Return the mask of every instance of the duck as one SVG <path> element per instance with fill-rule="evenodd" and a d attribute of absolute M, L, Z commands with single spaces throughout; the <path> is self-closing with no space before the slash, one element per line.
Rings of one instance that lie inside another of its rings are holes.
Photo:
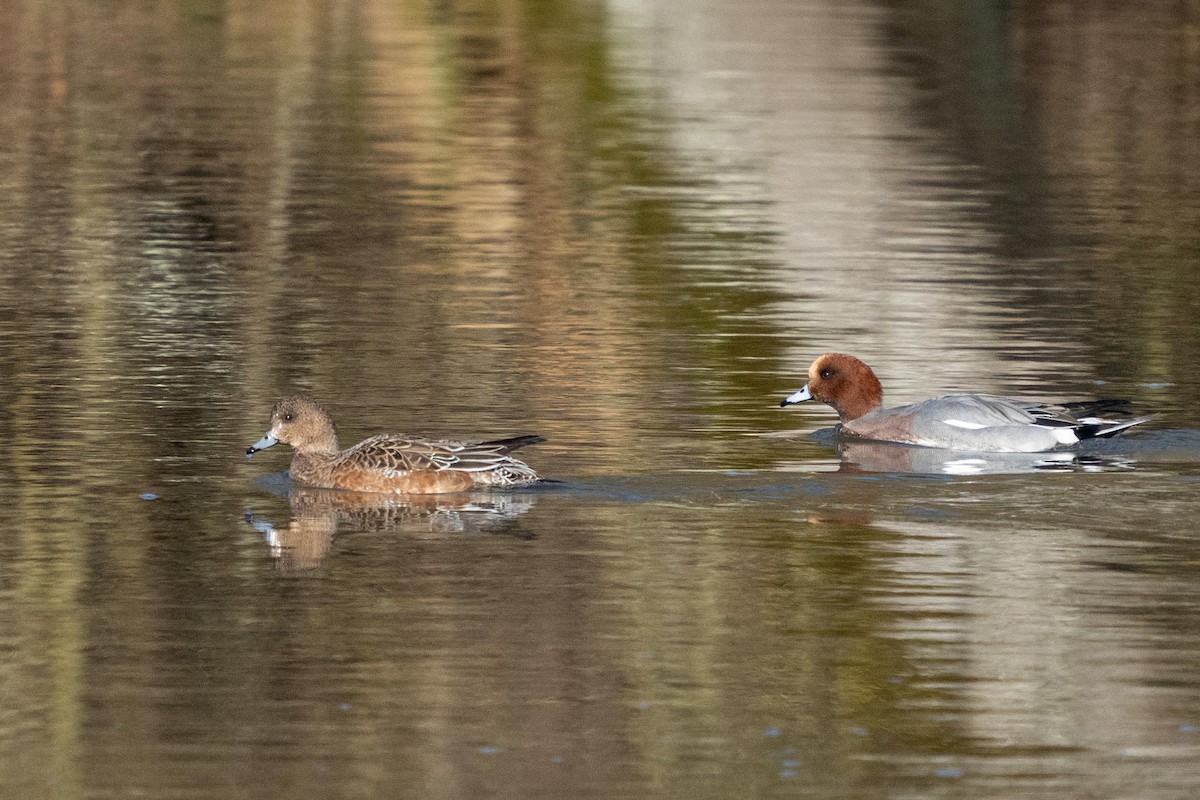
<path fill-rule="evenodd" d="M 510 455 L 516 449 L 546 441 L 542 436 L 526 435 L 481 442 L 455 441 L 394 434 L 375 435 L 345 450 L 339 448 L 337 428 L 325 408 L 309 396 L 293 395 L 280 398 L 272 408 L 268 432 L 246 450 L 247 457 L 280 443 L 289 444 L 294 452 L 288 473 L 293 481 L 316 488 L 392 494 L 438 494 L 465 491 L 482 487 L 508 487 L 525 486 L 542 480 L 532 467 Z"/>
<path fill-rule="evenodd" d="M 872 369 L 858 357 L 842 353 L 824 353 L 809 366 L 807 383 L 798 391 L 780 401 L 781 408 L 813 400 L 831 405 L 840 417 L 840 434 L 867 440 L 977 452 L 1029 453 L 1068 448 L 1088 439 L 1111 437 L 1152 419 L 1148 416 L 1112 419 L 1099 416 L 1126 404 L 1119 400 L 1078 401 L 1058 404 L 1040 403 L 986 394 L 951 394 L 904 406 L 883 408 L 883 387 Z"/>

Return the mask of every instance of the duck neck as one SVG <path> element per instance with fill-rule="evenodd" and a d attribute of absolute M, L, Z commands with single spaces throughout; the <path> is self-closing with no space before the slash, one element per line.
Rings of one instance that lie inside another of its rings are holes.
<path fill-rule="evenodd" d="M 882 387 L 878 380 L 873 374 L 869 374 L 869 380 L 865 379 L 858 383 L 852 384 L 852 389 L 838 398 L 838 402 L 835 407 L 843 424 L 852 421 L 882 408 Z"/>
<path fill-rule="evenodd" d="M 307 443 L 304 448 L 294 450 L 289 472 L 293 479 L 304 483 L 321 484 L 323 476 L 327 475 L 333 463 L 340 454 L 336 434 L 332 433 L 314 442 Z"/>
<path fill-rule="evenodd" d="M 313 485 L 320 485 L 324 482 L 322 478 L 329 473 L 334 459 L 334 454 L 327 453 L 295 452 L 289 468 L 290 477 L 295 481 Z"/>

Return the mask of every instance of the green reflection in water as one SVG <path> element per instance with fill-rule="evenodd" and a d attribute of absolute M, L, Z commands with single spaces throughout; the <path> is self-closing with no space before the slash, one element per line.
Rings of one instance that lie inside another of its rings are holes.
<path fill-rule="evenodd" d="M 1 32 L 0 247 L 3 508 L 0 512 L 0 780 L 20 796 L 312 794 L 446 796 L 582 796 L 836 794 L 931 794 L 959 776 L 974 789 L 1061 794 L 1062 785 L 1139 785 L 1147 796 L 1174 796 L 1192 773 L 1179 723 L 1195 719 L 1195 638 L 1180 621 L 1196 608 L 1187 475 L 1017 476 L 987 482 L 727 471 L 830 457 L 812 444 L 744 435 L 796 424 L 774 409 L 785 340 L 815 331 L 781 323 L 768 309 L 802 291 L 773 284 L 778 242 L 755 168 L 713 164 L 678 143 L 670 99 L 624 66 L 618 11 L 589 3 L 477 3 L 451 6 L 416 3 L 24 7 Z M 364 509 L 273 498 L 250 481 L 282 463 L 240 458 L 277 393 L 310 388 L 337 411 L 348 440 L 382 429 L 470 435 L 535 430 L 552 438 L 530 460 L 571 483 L 533 496 L 497 529 L 469 530 L 465 509 Z M 839 7 L 821 9 L 850 27 L 855 48 L 875 46 L 871 26 Z M 279 561 L 242 518 L 247 505 L 275 525 Z M 879 315 L 859 327 L 914 334 L 926 328 Z M 1161 748 L 1139 764 L 1112 757 L 1129 745 Z M 937 223 L 941 184 L 915 196 Z M 1049 303 L 1036 304 L 1030 329 L 1045 330 Z M 1160 522 L 1146 532 L 1147 496 Z"/>

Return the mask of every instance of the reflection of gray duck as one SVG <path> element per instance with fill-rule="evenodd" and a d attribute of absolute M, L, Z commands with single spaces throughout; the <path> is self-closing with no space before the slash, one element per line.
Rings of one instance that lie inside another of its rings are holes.
<path fill-rule="evenodd" d="M 1113 419 L 1099 417 L 1122 403 L 1110 400 L 1047 404 L 979 394 L 948 395 L 905 406 L 884 409 L 882 386 L 872 370 L 862 361 L 850 355 L 827 352 L 810 365 L 807 385 L 781 402 L 781 407 L 814 399 L 829 404 L 840 414 L 840 432 L 862 439 L 976 452 L 1041 452 L 1093 438 L 1111 437 L 1130 427 L 1148 421 L 1150 417 Z"/>
<path fill-rule="evenodd" d="M 459 492 L 485 486 L 523 486 L 539 481 L 539 477 L 531 467 L 511 456 L 513 450 L 545 440 L 540 436 L 528 435 L 484 442 L 463 442 L 388 434 L 371 437 L 344 451 L 339 448 L 336 427 L 326 410 L 310 398 L 290 395 L 279 400 L 273 407 L 268 431 L 259 441 L 247 448 L 247 456 L 282 442 L 293 447 L 293 459 L 289 471 L 293 480 L 310 486 L 389 494 L 430 494 Z"/>
<path fill-rule="evenodd" d="M 895 443 L 846 439 L 837 444 L 844 472 L 899 473 L 926 475 L 968 475 L 1024 473 L 1046 471 L 1089 471 L 1130 468 L 1129 460 L 1115 456 L 1087 455 L 1068 450 L 1028 453 L 988 452 L 971 453 L 940 448 L 907 446 Z"/>

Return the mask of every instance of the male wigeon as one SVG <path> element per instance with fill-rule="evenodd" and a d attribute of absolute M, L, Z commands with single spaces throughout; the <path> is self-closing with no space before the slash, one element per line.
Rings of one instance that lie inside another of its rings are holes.
<path fill-rule="evenodd" d="M 1094 416 L 1114 407 L 1119 401 L 1086 401 L 1052 405 L 981 394 L 953 394 L 887 410 L 882 407 L 882 386 L 872 370 L 859 359 L 846 354 L 828 353 L 817 358 L 809 368 L 807 385 L 781 402 L 785 406 L 811 400 L 825 402 L 839 412 L 841 432 L 865 439 L 979 452 L 1041 452 L 1087 439 L 1109 437 L 1151 418 L 1141 417 L 1112 420 Z"/>
<path fill-rule="evenodd" d="M 457 442 L 398 435 L 377 435 L 343 451 L 339 449 L 335 425 L 326 410 L 310 398 L 290 395 L 277 401 L 272 409 L 269 432 L 247 449 L 247 456 L 282 442 L 294 448 L 289 473 L 293 480 L 313 487 L 396 494 L 430 494 L 462 491 L 481 486 L 519 486 L 536 482 L 540 479 L 533 468 L 509 455 L 514 449 L 544 441 L 541 436 L 529 435 L 484 442 Z"/>

